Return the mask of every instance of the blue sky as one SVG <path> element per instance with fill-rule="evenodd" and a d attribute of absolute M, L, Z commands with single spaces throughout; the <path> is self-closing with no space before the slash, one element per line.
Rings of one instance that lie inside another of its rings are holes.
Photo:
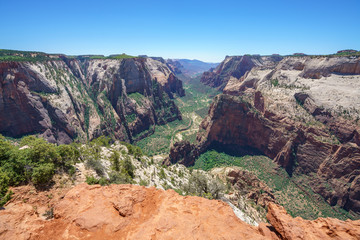
<path fill-rule="evenodd" d="M 309 54 L 326 54 L 349 48 L 360 50 L 360 0 L 325 1 L 321 0 L 283 1 L 263 1 L 259 0 L 235 1 L 222 0 L 212 1 L 167 1 L 133 0 L 119 1 L 105 0 L 99 1 L 86 0 L 38 1 L 0 0 L 1 24 L 0 49 L 34 50 L 52 53 L 79 54 L 102 54 L 106 55 L 124 52 L 133 55 L 146 54 L 150 56 L 161 56 L 165 58 L 188 58 L 214 62 L 223 60 L 226 55 L 259 54 L 291 54 L 295 52 L 303 52 Z"/>

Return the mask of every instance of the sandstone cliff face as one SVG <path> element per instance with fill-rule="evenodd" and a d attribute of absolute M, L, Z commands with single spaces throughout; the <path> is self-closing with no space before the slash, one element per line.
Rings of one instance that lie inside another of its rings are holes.
<path fill-rule="evenodd" d="M 13 137 L 19 137 L 23 135 L 37 133 L 42 133 L 47 136 L 49 140 L 54 142 L 56 136 L 60 143 L 69 143 L 75 135 L 75 131 L 74 127 L 81 125 L 78 119 L 71 119 L 67 113 L 74 113 L 74 109 L 69 103 L 69 96 L 66 91 L 64 86 L 57 86 L 55 78 L 50 77 L 49 69 L 62 69 L 66 68 L 65 64 L 60 62 L 38 65 L 29 63 L 3 62 L 0 65 L 1 100 L 0 109 L 1 107 L 0 117 L 1 121 L 0 132 L 5 135 Z M 63 105 L 57 104 L 60 97 L 63 97 Z"/>
<path fill-rule="evenodd" d="M 227 56 L 224 61 L 217 66 L 214 70 L 206 72 L 202 75 L 201 82 L 212 87 L 215 87 L 223 90 L 226 85 L 230 80 L 234 78 L 239 79 L 245 75 L 250 70 L 255 67 L 261 67 L 265 66 L 270 68 L 275 66 L 277 62 L 281 60 L 281 57 L 276 56 L 266 57 L 253 57 L 245 55 L 246 56 L 230 56 L 232 57 Z"/>
<path fill-rule="evenodd" d="M 314 57 L 283 57 L 275 55 L 269 56 L 249 56 L 245 55 L 243 56 L 227 56 L 224 61 L 213 70 L 204 73 L 201 80 L 205 84 L 223 90 L 228 83 L 235 79 L 239 79 L 243 80 L 247 78 L 246 74 L 255 68 L 259 74 L 261 69 L 262 71 L 267 69 L 272 71 L 271 75 L 278 73 L 281 71 L 297 71 L 297 75 L 300 77 L 310 79 L 319 79 L 323 77 L 329 77 L 331 74 L 360 75 L 360 62 L 359 57 L 324 57 L 320 56 Z"/>
<path fill-rule="evenodd" d="M 200 151 L 204 151 L 214 144 L 221 144 L 235 147 L 244 154 L 258 153 L 266 155 L 285 168 L 290 176 L 295 171 L 300 174 L 310 175 L 317 184 L 312 185 L 313 190 L 319 193 L 332 205 L 338 204 L 346 209 L 359 213 L 359 197 L 358 172 L 360 168 L 359 146 L 354 143 L 347 142 L 340 145 L 331 143 L 332 133 L 326 128 L 320 128 L 308 127 L 267 111 L 262 113 L 242 96 L 219 95 L 215 98 L 208 115 L 201 124 L 198 140 Z"/>
<path fill-rule="evenodd" d="M 28 134 L 41 134 L 51 142 L 69 143 L 75 138 L 82 140 L 90 139 L 105 134 L 121 140 L 132 141 L 152 133 L 154 124 L 162 124 L 182 117 L 175 103 L 171 99 L 175 94 L 183 96 L 184 92 L 181 81 L 175 77 L 165 64 L 155 60 L 146 58 L 122 59 L 70 59 L 61 55 L 61 60 L 33 62 L 0 62 L 0 69 L 0 106 L 1 110 L 0 117 L 1 122 L 0 133 L 6 136 L 19 137 Z"/>
<path fill-rule="evenodd" d="M 244 154 L 265 154 L 287 170 L 290 176 L 294 173 L 307 175 L 311 181 L 310 185 L 314 191 L 322 195 L 327 202 L 332 205 L 339 205 L 358 214 L 360 213 L 359 205 L 360 201 L 358 177 L 360 166 L 359 156 L 360 142 L 359 138 L 360 128 L 358 120 L 360 116 L 360 99 L 357 91 L 360 87 L 360 76 L 358 70 L 360 58 L 337 57 L 333 58 L 321 57 L 314 58 L 308 57 L 289 57 L 269 60 L 265 57 L 245 57 L 229 57 L 215 70 L 211 74 L 215 77 L 207 79 L 211 86 L 222 86 L 224 94 L 216 97 L 209 110 L 209 114 L 201 124 L 194 153 L 200 153 L 206 150 L 214 144 L 219 144 L 232 147 Z M 235 74 L 247 68 L 244 74 Z M 181 152 L 176 149 L 171 149 L 173 153 Z"/>
<path fill-rule="evenodd" d="M 313 221 L 307 221 L 300 218 L 291 218 L 282 207 L 270 203 L 268 215 L 269 224 L 261 223 L 259 227 L 253 227 L 238 219 L 229 205 L 220 201 L 188 196 L 181 196 L 172 190 L 166 191 L 132 185 L 112 185 L 104 187 L 96 185 L 81 184 L 69 190 L 63 189 L 54 190 L 50 193 L 27 194 L 29 189 L 23 189 L 26 199 L 19 195 L 6 205 L 4 210 L 0 211 L 0 238 L 5 239 L 48 239 L 50 235 L 52 239 L 351 239 L 360 239 L 360 221 L 342 221 L 335 219 L 320 219 Z M 33 208 L 38 205 L 53 207 L 53 218 L 46 220 L 43 214 L 47 208 Z M 54 197 L 49 199 L 48 194 Z"/>

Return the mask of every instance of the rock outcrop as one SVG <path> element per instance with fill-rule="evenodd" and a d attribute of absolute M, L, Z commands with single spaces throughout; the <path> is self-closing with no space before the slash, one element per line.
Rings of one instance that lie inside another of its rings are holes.
<path fill-rule="evenodd" d="M 262 70 L 270 69 L 275 71 L 271 75 L 281 70 L 284 71 L 300 71 L 296 74 L 303 78 L 318 79 L 325 77 L 329 77 L 331 74 L 360 75 L 360 64 L 359 57 L 329 57 L 317 56 L 313 57 L 301 56 L 283 57 L 278 55 L 264 56 L 255 56 L 245 55 L 243 56 L 227 56 L 223 62 L 214 69 L 203 74 L 201 81 L 205 84 L 223 90 L 228 83 L 235 79 L 243 79 L 247 78 L 246 74 L 255 68 L 257 71 Z"/>
<path fill-rule="evenodd" d="M 267 218 L 269 222 L 276 231 L 281 237 L 283 239 L 352 239 L 360 239 L 360 220 L 354 221 L 346 220 L 348 221 L 341 221 L 337 219 L 329 218 L 319 218 L 313 221 L 305 220 L 299 217 L 293 218 L 287 214 L 284 208 L 279 206 L 275 204 L 270 203 L 268 206 L 269 210 L 268 211 Z"/>
<path fill-rule="evenodd" d="M 107 59 L 93 59 L 85 57 L 71 58 L 62 55 L 55 59 L 37 60 L 26 62 L 0 62 L 0 134 L 11 137 L 19 137 L 29 134 L 40 134 L 51 142 L 64 143 L 69 143 L 76 138 L 83 140 L 91 139 L 103 135 L 108 135 L 116 139 L 132 142 L 152 133 L 155 124 L 161 124 L 181 118 L 181 114 L 173 100 L 175 94 L 182 97 L 185 93 L 181 82 L 170 70 L 165 63 L 149 58 Z"/>
<path fill-rule="evenodd" d="M 182 164 L 186 166 L 190 166 L 194 164 L 196 159 L 199 155 L 199 152 L 197 148 L 188 141 L 182 141 L 174 143 L 170 150 L 169 157 L 165 159 L 163 163 L 166 165 L 174 164 L 177 163 Z"/>
<path fill-rule="evenodd" d="M 97 185 L 80 184 L 73 188 L 64 195 L 56 192 L 51 193 L 52 199 L 45 194 L 41 195 L 27 194 L 26 201 L 18 195 L 0 211 L 0 238 L 5 239 L 48 239 L 50 235 L 52 239 L 187 239 L 191 238 L 198 239 L 348 239 L 360 239 L 360 221 L 342 221 L 335 219 L 318 219 L 314 221 L 307 221 L 300 218 L 294 219 L 287 214 L 283 208 L 270 203 L 268 217 L 270 224 L 261 223 L 259 227 L 250 226 L 237 218 L 229 205 L 220 201 L 188 196 L 181 196 L 172 190 L 166 191 L 132 185 L 112 185 L 104 187 Z M 35 204 L 51 205 L 52 207 L 44 217 L 42 213 L 46 209 L 33 208 Z"/>
<path fill-rule="evenodd" d="M 242 56 L 227 56 L 224 61 L 219 64 L 216 68 L 211 71 L 206 72 L 202 75 L 201 82 L 212 87 L 215 87 L 223 90 L 226 85 L 229 81 L 234 78 L 239 79 L 243 77 L 243 76 L 254 67 L 263 67 L 265 66 L 270 68 L 275 67 L 276 63 L 282 59 L 282 57 L 278 56 L 262 57 L 258 56 L 254 57 L 246 55 Z"/>
<path fill-rule="evenodd" d="M 262 207 L 267 207 L 269 203 L 274 203 L 276 201 L 271 189 L 265 184 L 256 177 L 253 173 L 239 169 L 233 169 L 228 171 L 226 176 L 229 182 L 233 185 L 235 190 L 241 195 L 246 195 L 247 199 L 252 199 L 254 202 Z"/>

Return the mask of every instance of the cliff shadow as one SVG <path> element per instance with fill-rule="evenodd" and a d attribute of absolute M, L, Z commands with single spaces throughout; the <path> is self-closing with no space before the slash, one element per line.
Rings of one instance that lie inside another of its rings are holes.
<path fill-rule="evenodd" d="M 215 141 L 211 143 L 207 149 L 208 150 L 214 150 L 220 153 L 224 153 L 231 156 L 236 157 L 242 157 L 247 155 L 252 156 L 263 155 L 265 154 L 255 148 L 247 146 L 241 146 L 234 144 L 225 144 Z"/>

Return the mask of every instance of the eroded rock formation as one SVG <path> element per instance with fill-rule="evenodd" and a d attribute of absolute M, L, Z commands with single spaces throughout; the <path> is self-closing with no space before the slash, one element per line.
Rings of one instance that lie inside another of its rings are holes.
<path fill-rule="evenodd" d="M 299 217 L 293 218 L 287 214 L 284 208 L 279 206 L 275 204 L 270 203 L 268 206 L 269 210 L 268 211 L 267 218 L 269 222 L 276 231 L 281 237 L 283 239 L 352 239 L 356 239 L 360 238 L 360 220 L 354 221 L 346 220 L 348 221 L 342 221 L 337 219 L 329 218 L 319 218 L 313 221 L 305 220 Z"/>
<path fill-rule="evenodd" d="M 298 218 L 294 219 L 287 214 L 283 208 L 271 203 L 269 205 L 268 219 L 270 224 L 261 223 L 259 227 L 250 226 L 237 218 L 229 205 L 220 201 L 188 196 L 181 196 L 172 190 L 166 191 L 132 185 L 113 185 L 107 186 L 80 184 L 67 192 L 63 189 L 52 190 L 51 194 L 52 198 L 46 197 L 51 193 L 28 194 L 24 192 L 26 196 L 18 195 L 0 211 L 0 238 L 5 239 L 50 239 L 81 239 L 211 239 L 348 239 L 360 239 L 360 221 L 342 221 L 335 219 L 318 219 L 314 221 L 309 221 Z M 43 206 L 52 207 L 53 211 L 45 216 L 42 215 L 47 210 Z M 41 203 L 41 208 L 36 207 Z"/>
<path fill-rule="evenodd" d="M 181 118 L 181 114 L 173 100 L 174 94 L 184 96 L 184 91 L 181 81 L 175 77 L 166 64 L 149 58 L 110 59 L 70 58 L 60 55 L 58 60 L 53 60 L 26 62 L 0 62 L 0 133 L 6 136 L 15 137 L 20 137 L 27 134 L 40 134 L 51 142 L 69 143 L 75 138 L 82 140 L 90 139 L 106 134 L 114 138 L 130 142 L 151 134 L 155 124 L 161 124 Z"/>

